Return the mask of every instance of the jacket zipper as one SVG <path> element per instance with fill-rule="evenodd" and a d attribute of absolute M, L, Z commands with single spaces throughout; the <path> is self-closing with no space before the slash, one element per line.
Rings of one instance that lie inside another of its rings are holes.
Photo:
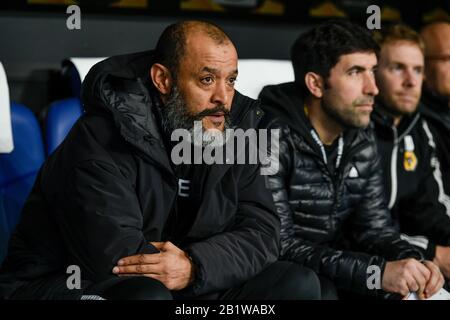
<path fill-rule="evenodd" d="M 393 147 L 391 157 L 391 189 L 390 200 L 388 206 L 389 210 L 390 208 L 391 210 L 395 203 L 397 196 L 398 189 L 397 180 L 397 171 L 398 151 L 398 147 L 399 143 L 398 138 L 398 134 L 397 130 L 395 126 L 390 127 L 392 128 L 394 136 L 393 141 Z"/>
<path fill-rule="evenodd" d="M 301 145 L 299 142 L 298 145 L 299 149 L 306 153 L 307 153 L 315 157 L 320 161 L 323 171 L 327 172 L 329 177 L 331 181 L 331 190 L 334 194 L 334 201 L 333 201 L 335 205 L 330 213 L 330 222 L 332 230 L 336 229 L 335 228 L 335 223 L 333 217 L 336 213 L 337 208 L 339 204 L 338 203 L 338 193 L 339 187 L 338 182 L 343 183 L 344 179 L 343 175 L 345 166 L 350 158 L 355 154 L 366 147 L 367 143 L 362 142 L 354 147 L 346 154 L 345 158 L 343 157 L 342 161 L 338 169 L 333 176 L 327 166 L 323 161 L 323 158 L 318 155 L 317 153 L 307 149 L 301 147 Z"/>

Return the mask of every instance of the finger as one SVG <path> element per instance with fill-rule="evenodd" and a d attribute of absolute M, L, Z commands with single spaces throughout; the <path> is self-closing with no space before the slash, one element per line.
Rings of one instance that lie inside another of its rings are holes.
<path fill-rule="evenodd" d="M 431 297 L 433 295 L 438 292 L 439 288 L 440 290 L 444 283 L 444 281 L 443 277 L 438 267 L 432 263 L 428 263 L 426 264 L 429 269 L 431 273 L 431 275 L 430 279 L 427 284 L 425 291 L 427 297 Z"/>
<path fill-rule="evenodd" d="M 430 270 L 422 263 L 418 261 L 415 261 L 413 271 L 413 276 L 419 286 L 417 293 L 420 299 L 424 299 L 425 297 L 424 293 L 427 283 L 430 278 L 431 274 Z"/>
<path fill-rule="evenodd" d="M 139 265 L 118 266 L 114 267 L 113 270 L 112 270 L 114 274 L 137 274 L 154 273 L 159 274 L 162 272 L 162 268 L 160 264 L 143 264 L 145 265 L 137 264 Z"/>
<path fill-rule="evenodd" d="M 119 274 L 116 276 L 121 277 L 146 277 L 153 278 L 157 275 L 151 274 Z M 159 275 L 158 276 L 159 278 Z"/>
<path fill-rule="evenodd" d="M 417 285 L 417 290 L 415 290 L 420 299 L 424 299 L 424 295 L 423 294 L 426 287 L 427 281 L 423 274 L 420 271 L 418 267 L 417 269 L 413 270 L 412 276 Z"/>
<path fill-rule="evenodd" d="M 117 264 L 120 266 L 125 265 L 149 264 L 153 264 L 161 262 L 160 261 L 161 257 L 159 253 L 154 253 L 156 254 L 142 254 L 126 257 L 119 260 Z"/>
<path fill-rule="evenodd" d="M 398 293 L 402 295 L 402 296 L 406 298 L 412 291 L 410 290 L 408 286 L 407 281 L 403 280 L 404 281 L 401 281 Z"/>
<path fill-rule="evenodd" d="M 441 274 L 438 267 L 434 264 L 428 261 L 427 261 L 423 263 L 428 269 L 431 275 L 429 281 L 427 282 L 426 293 L 430 296 L 438 285 L 441 279 Z"/>
<path fill-rule="evenodd" d="M 173 248 L 178 248 L 178 247 L 174 245 L 171 241 L 168 241 L 164 243 L 164 247 L 166 250 L 175 249 Z"/>
<path fill-rule="evenodd" d="M 445 283 L 445 279 L 443 275 L 441 274 L 439 278 L 440 278 L 440 279 L 437 284 L 435 288 L 434 293 L 435 294 L 444 287 Z"/>
<path fill-rule="evenodd" d="M 438 273 L 434 272 L 432 272 L 432 275 L 429 280 L 425 289 L 425 293 L 427 297 L 430 297 L 435 294 L 438 290 L 438 288 L 440 280 L 440 276 Z"/>
<path fill-rule="evenodd" d="M 417 268 L 421 273 L 424 277 L 427 283 L 431 276 L 431 271 L 426 264 L 428 262 L 426 261 L 422 263 L 420 262 L 416 262 L 418 263 L 414 265 L 417 267 Z"/>
<path fill-rule="evenodd" d="M 415 279 L 412 275 L 406 275 L 405 277 L 406 285 L 407 283 L 408 292 L 417 292 L 419 289 L 419 285 Z"/>

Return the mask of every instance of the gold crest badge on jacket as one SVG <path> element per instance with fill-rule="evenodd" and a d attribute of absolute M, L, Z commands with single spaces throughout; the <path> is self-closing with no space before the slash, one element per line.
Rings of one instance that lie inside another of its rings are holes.
<path fill-rule="evenodd" d="M 404 162 L 403 160 L 404 167 L 406 171 L 415 171 L 416 167 L 417 167 L 418 161 L 416 154 L 414 152 L 415 147 L 414 144 L 412 137 L 410 135 L 406 135 L 404 139 L 405 152 L 404 153 Z"/>

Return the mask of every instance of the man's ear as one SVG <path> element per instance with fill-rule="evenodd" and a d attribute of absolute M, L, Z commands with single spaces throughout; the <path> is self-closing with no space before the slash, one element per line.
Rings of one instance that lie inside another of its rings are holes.
<path fill-rule="evenodd" d="M 150 70 L 150 76 L 154 85 L 161 94 L 164 95 L 170 93 L 172 86 L 172 77 L 170 72 L 168 68 L 167 68 L 161 64 L 157 63 L 156 63 L 154 64 L 153 64 Z"/>
<path fill-rule="evenodd" d="M 317 74 L 312 72 L 308 72 L 305 76 L 304 82 L 305 81 L 306 86 L 312 95 L 316 98 L 322 98 L 324 89 L 324 85 L 323 80 L 321 76 Z"/>

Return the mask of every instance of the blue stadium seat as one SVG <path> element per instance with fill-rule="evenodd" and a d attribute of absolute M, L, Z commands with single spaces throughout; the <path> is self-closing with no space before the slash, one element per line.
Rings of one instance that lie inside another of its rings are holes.
<path fill-rule="evenodd" d="M 3 198 L 0 194 L 0 264 L 1 264 L 6 254 L 8 241 L 9 233 L 7 230 L 7 227 L 6 214 L 4 211 Z"/>
<path fill-rule="evenodd" d="M 39 125 L 35 115 L 29 109 L 22 105 L 11 103 L 11 118 L 14 146 L 12 153 L 0 154 L 0 242 L 0 262 L 2 261 L 7 240 L 18 222 L 23 205 L 30 192 L 35 181 L 36 175 L 45 158 L 43 142 Z"/>
<path fill-rule="evenodd" d="M 47 155 L 50 155 L 59 145 L 63 141 L 73 125 L 83 113 L 82 107 L 79 98 L 70 98 L 68 99 L 60 100 L 52 103 L 49 107 L 47 113 L 44 126 L 45 132 L 45 139 Z"/>

